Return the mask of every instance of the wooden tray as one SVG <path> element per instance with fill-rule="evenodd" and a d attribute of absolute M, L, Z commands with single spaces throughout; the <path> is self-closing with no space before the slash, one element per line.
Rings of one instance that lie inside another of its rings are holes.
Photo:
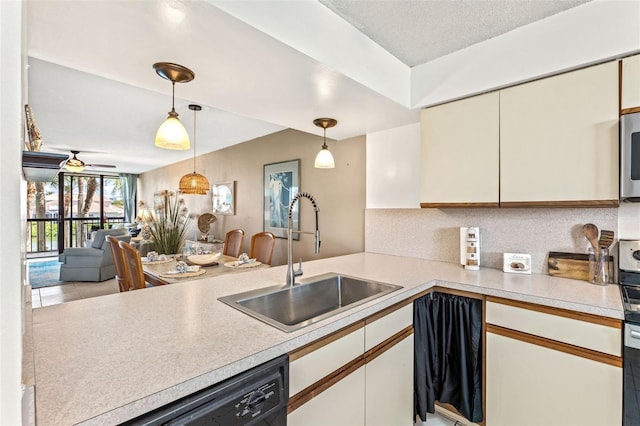
<path fill-rule="evenodd" d="M 556 252 L 549 252 L 548 261 L 548 275 L 581 280 L 589 281 L 589 261 L 588 254 Z M 613 257 L 609 255 L 609 267 L 610 277 L 613 277 Z"/>

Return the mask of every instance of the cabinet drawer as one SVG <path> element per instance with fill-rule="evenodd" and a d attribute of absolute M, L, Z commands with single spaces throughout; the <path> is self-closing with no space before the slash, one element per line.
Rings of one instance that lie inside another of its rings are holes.
<path fill-rule="evenodd" d="M 621 356 L 621 329 L 605 325 L 528 309 L 521 308 L 487 300 L 485 314 L 487 323 L 522 332 L 616 356 Z"/>
<path fill-rule="evenodd" d="M 289 363 L 289 394 L 292 396 L 336 370 L 364 353 L 364 329 L 362 327 Z"/>
<path fill-rule="evenodd" d="M 405 328 L 413 324 L 413 304 L 409 304 L 388 314 L 370 323 L 368 321 L 365 329 L 365 351 L 369 350 Z"/>

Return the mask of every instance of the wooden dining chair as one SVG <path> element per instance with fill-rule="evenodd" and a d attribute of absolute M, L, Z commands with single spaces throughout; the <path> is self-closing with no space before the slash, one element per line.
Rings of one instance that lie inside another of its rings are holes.
<path fill-rule="evenodd" d="M 133 290 L 142 289 L 146 288 L 146 284 L 143 270 L 141 257 L 139 251 L 131 245 L 123 241 L 119 241 L 119 246 L 123 253 L 127 269 L 127 273 L 130 283 L 130 289 Z"/>
<path fill-rule="evenodd" d="M 235 257 L 239 257 L 240 253 L 242 249 L 242 245 L 244 237 L 244 231 L 241 229 L 235 229 L 227 232 L 226 234 L 223 247 L 223 255 Z"/>
<path fill-rule="evenodd" d="M 127 266 L 122 249 L 120 248 L 118 239 L 114 238 L 110 235 L 106 235 L 105 238 L 110 246 L 114 264 L 116 274 L 115 278 L 119 286 L 120 292 L 129 291 L 131 288 L 130 281 L 127 270 Z"/>
<path fill-rule="evenodd" d="M 261 263 L 269 265 L 271 264 L 273 252 L 275 244 L 275 237 L 273 233 L 269 232 L 261 232 L 256 234 L 252 235 L 250 245 L 249 257 L 254 258 Z"/>

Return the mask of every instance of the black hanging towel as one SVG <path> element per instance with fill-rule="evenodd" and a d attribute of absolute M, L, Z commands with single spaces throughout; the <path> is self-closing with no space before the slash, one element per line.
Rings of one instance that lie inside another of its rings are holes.
<path fill-rule="evenodd" d="M 435 292 L 414 300 L 414 388 L 415 414 L 419 415 L 422 421 L 426 421 L 426 412 L 435 413 L 435 401 L 452 405 L 466 418 L 475 423 L 483 421 L 482 404 L 482 300 Z"/>

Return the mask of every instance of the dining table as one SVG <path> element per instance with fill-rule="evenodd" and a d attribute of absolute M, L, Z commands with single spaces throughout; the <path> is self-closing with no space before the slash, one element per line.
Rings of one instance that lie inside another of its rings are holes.
<path fill-rule="evenodd" d="M 171 284 L 200 279 L 213 277 L 228 274 L 232 274 L 259 269 L 267 268 L 271 266 L 258 261 L 254 261 L 247 263 L 240 263 L 238 258 L 221 254 L 219 258 L 213 263 L 205 265 L 201 265 L 198 271 L 177 272 L 178 259 L 171 257 L 161 260 L 149 261 L 143 260 L 142 265 L 146 282 L 154 286 Z M 186 256 L 185 262 L 191 266 L 193 265 Z"/>

